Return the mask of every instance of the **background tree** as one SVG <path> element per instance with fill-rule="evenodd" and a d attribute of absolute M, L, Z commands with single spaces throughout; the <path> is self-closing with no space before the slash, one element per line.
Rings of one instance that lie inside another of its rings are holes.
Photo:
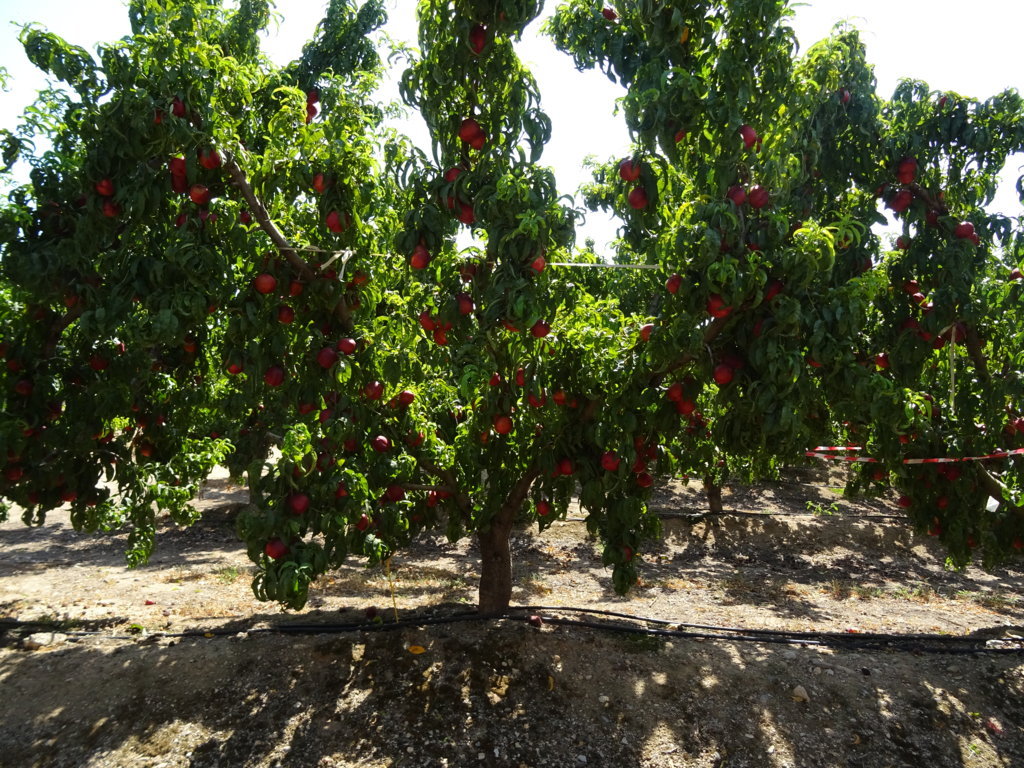
<path fill-rule="evenodd" d="M 1018 428 L 1021 358 L 1019 287 L 1004 276 L 1020 242 L 1011 223 L 987 218 L 982 210 L 997 169 L 1019 145 L 1020 100 L 1011 92 L 982 106 L 960 99 L 937 117 L 926 89 L 908 84 L 891 103 L 879 99 L 857 35 L 845 29 L 798 59 L 784 1 L 641 3 L 614 9 L 579 0 L 560 7 L 549 32 L 580 66 L 600 66 L 628 88 L 623 111 L 635 138 L 633 155 L 600 168 L 588 201 L 623 214 L 622 261 L 661 265 L 663 272 L 565 269 L 549 263 L 595 259 L 573 248 L 577 215 L 559 195 L 552 171 L 538 163 L 551 130 L 534 81 L 513 46 L 541 9 L 540 0 L 421 0 L 419 52 L 410 55 L 401 93 L 432 131 L 429 155 L 383 128 L 384 110 L 372 101 L 382 64 L 369 35 L 384 21 L 380 3 L 335 0 L 298 62 L 276 68 L 258 53 L 258 33 L 270 19 L 267 3 L 243 2 L 237 10 L 180 0 L 138 0 L 130 5 L 134 36 L 90 54 L 36 28 L 22 35 L 30 58 L 71 88 L 46 94 L 29 125 L 7 143 L 32 164 L 31 180 L 0 211 L 3 274 L 2 493 L 32 522 L 67 501 L 76 527 L 131 530 L 131 562 L 149 554 L 158 507 L 185 524 L 195 517 L 187 502 L 218 461 L 248 480 L 252 502 L 237 521 L 258 573 L 256 596 L 301 607 L 313 579 L 354 553 L 379 562 L 428 527 L 477 538 L 482 562 L 480 610 L 507 609 L 512 589 L 509 535 L 516 519 L 549 525 L 577 494 L 620 592 L 636 581 L 637 554 L 658 528 L 645 503 L 656 475 L 682 471 L 704 477 L 712 493 L 727 470 L 759 474 L 851 429 L 869 452 L 905 487 L 914 519 L 924 525 L 939 502 L 933 479 L 899 462 L 909 452 L 989 451 Z M 973 536 L 994 562 L 1021 533 L 1019 458 L 995 468 L 963 465 L 962 505 L 943 505 L 943 537 L 961 563 Z M 953 358 L 917 343 L 960 332 L 975 372 L 970 388 L 952 386 L 959 420 L 934 418 Z M 891 252 L 874 233 L 880 196 L 903 217 L 919 245 Z M 913 276 L 935 294 L 933 311 L 912 327 L 896 318 L 914 306 L 890 284 Z M 33 133 L 53 141 L 49 152 L 32 153 Z M 873 364 L 882 348 L 892 348 L 889 369 Z M 1003 505 L 984 513 L 985 497 L 995 490 Z"/>

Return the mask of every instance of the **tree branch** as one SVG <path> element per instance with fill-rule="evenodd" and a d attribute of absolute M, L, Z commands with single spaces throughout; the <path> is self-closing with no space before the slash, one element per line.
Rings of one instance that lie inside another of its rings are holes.
<path fill-rule="evenodd" d="M 457 490 L 457 489 L 447 486 L 430 485 L 409 483 L 400 483 L 402 488 L 408 491 L 440 491 L 454 494 Z"/>
<path fill-rule="evenodd" d="M 245 174 L 233 156 L 229 156 L 224 165 L 234 184 L 241 192 L 261 229 L 265 232 L 289 262 L 308 283 L 317 277 L 312 267 L 299 255 L 272 221 L 266 208 L 254 192 Z M 351 332 L 353 326 L 347 302 L 343 292 L 335 308 L 335 312 L 345 332 Z"/>
<path fill-rule="evenodd" d="M 915 196 L 923 200 L 929 208 L 934 210 L 943 215 L 947 215 L 949 211 L 947 206 L 934 198 L 918 183 L 911 183 L 909 188 Z"/>
<path fill-rule="evenodd" d="M 239 166 L 234 157 L 229 155 L 224 164 L 225 169 L 231 178 L 232 182 L 240 191 L 259 225 L 290 263 L 306 281 L 311 281 L 315 276 L 311 267 L 294 249 L 272 221 L 266 208 L 255 194 L 244 172 Z"/>
<path fill-rule="evenodd" d="M 660 384 L 668 374 L 688 364 L 694 359 L 694 355 L 690 353 L 686 353 L 680 358 L 667 366 L 664 370 L 653 377 L 651 383 L 653 387 Z M 710 324 L 705 331 L 704 337 L 702 341 L 702 346 L 708 346 L 723 331 L 729 316 L 715 318 Z"/>
<path fill-rule="evenodd" d="M 1008 500 L 1009 493 L 1005 485 L 1000 481 L 986 469 L 982 465 L 981 470 L 981 478 L 982 486 L 989 496 L 1006 505 L 1017 516 L 1024 517 L 1024 506 L 1014 506 Z"/>
<path fill-rule="evenodd" d="M 981 340 L 976 330 L 973 326 L 969 325 L 967 329 L 966 340 L 966 347 L 970 357 L 973 361 L 979 375 L 982 379 L 986 380 L 990 379 L 990 373 L 987 364 L 987 359 L 982 351 Z M 955 332 L 951 335 L 955 336 Z"/>

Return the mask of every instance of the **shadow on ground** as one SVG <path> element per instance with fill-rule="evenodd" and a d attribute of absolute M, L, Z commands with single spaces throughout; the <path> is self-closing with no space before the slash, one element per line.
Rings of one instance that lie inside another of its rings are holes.
<path fill-rule="evenodd" d="M 257 636 L 183 640 L 174 645 L 79 643 L 51 653 L 8 652 L 1 675 L 7 716 L 0 720 L 1 763 L 8 766 L 151 765 L 159 764 L 195 766 L 494 766 L 750 766 L 967 767 L 1024 765 L 1024 681 L 1017 658 L 975 659 L 966 673 L 956 657 L 932 656 L 912 660 L 881 653 L 830 654 L 799 648 L 621 637 L 576 628 L 534 629 L 518 622 L 466 624 L 342 636 Z M 41 689 L 31 682 L 45 676 L 63 684 Z M 794 686 L 803 685 L 810 701 L 794 701 Z M 411 643 L 426 649 L 418 655 L 409 651 Z"/>

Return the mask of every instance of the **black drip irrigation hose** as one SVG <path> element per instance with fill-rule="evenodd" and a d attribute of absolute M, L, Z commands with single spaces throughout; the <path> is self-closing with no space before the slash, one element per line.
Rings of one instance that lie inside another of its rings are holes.
<path fill-rule="evenodd" d="M 550 625 L 582 628 L 624 634 L 656 637 L 832 648 L 846 650 L 868 650 L 925 654 L 1024 654 L 1024 642 L 1011 639 L 1018 647 L 987 647 L 988 638 L 979 635 L 963 636 L 912 633 L 908 634 L 799 631 L 743 628 L 690 623 L 639 616 L 607 610 L 564 606 L 513 606 L 504 615 L 488 616 L 471 611 L 438 616 L 421 615 L 392 622 L 312 623 L 286 623 L 249 629 L 217 629 L 123 635 L 108 635 L 100 631 L 63 631 L 57 622 L 0 620 L 0 631 L 32 627 L 49 627 L 71 636 L 126 640 L 173 638 L 206 638 L 258 634 L 292 634 L 313 635 L 392 631 L 409 628 L 470 622 L 496 622 L 508 620 L 527 622 L 534 626 Z M 567 618 L 555 615 L 560 612 L 605 617 L 603 621 Z M 654 624 L 660 629 L 641 625 Z"/>

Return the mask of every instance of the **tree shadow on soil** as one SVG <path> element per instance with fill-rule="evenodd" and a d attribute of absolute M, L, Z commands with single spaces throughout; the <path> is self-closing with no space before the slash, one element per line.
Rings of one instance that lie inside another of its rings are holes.
<path fill-rule="evenodd" d="M 0 547 L 9 554 L 0 564 L 0 573 L 7 575 L 32 572 L 56 565 L 73 565 L 85 567 L 124 567 L 128 533 L 92 533 L 75 531 L 64 515 L 52 513 L 41 526 L 8 527 L 0 531 Z M 165 516 L 161 516 L 152 555 L 148 563 L 138 568 L 139 573 L 145 573 L 148 567 L 163 566 L 171 560 L 180 560 L 194 567 L 221 560 L 224 554 L 239 552 L 243 547 L 235 531 L 234 519 L 237 509 L 234 505 L 205 510 L 202 517 L 190 526 L 177 526 Z"/>
<path fill-rule="evenodd" d="M 509 621 L 496 624 L 462 624 L 340 636 L 259 636 L 183 640 L 174 645 L 78 643 L 50 653 L 7 652 L 2 674 L 7 716 L 0 721 L 5 766 L 150 765 L 171 754 L 193 767 L 277 765 L 298 768 L 362 765 L 415 766 L 671 766 L 903 768 L 1011 767 L 1024 762 L 1024 685 L 1017 658 L 941 657 L 844 651 L 836 654 L 784 646 L 717 643 L 621 636 L 577 628 L 535 628 Z M 1001 737 L 985 730 L 987 717 L 1001 723 Z M 794 686 L 803 685 L 811 701 L 794 701 Z"/>

